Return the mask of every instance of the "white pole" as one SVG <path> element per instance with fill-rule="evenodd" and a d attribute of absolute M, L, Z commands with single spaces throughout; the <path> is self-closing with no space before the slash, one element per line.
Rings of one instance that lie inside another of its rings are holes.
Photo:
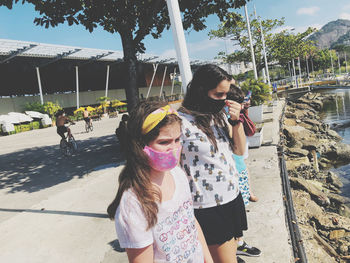
<path fill-rule="evenodd" d="M 231 64 L 229 63 L 227 63 L 228 69 L 228 74 L 231 75 L 232 75 L 232 73 Z M 224 39 L 225 47 L 225 52 L 226 58 L 228 54 L 227 43 L 226 44 L 227 39 Z"/>
<path fill-rule="evenodd" d="M 77 110 L 79 107 L 79 79 L 78 70 L 78 66 L 75 66 L 76 72 L 76 98 Z"/>
<path fill-rule="evenodd" d="M 269 87 L 270 86 L 271 86 L 270 78 L 269 73 L 268 64 L 266 54 L 265 42 L 263 29 L 261 21 L 259 17 L 257 17 L 255 5 L 254 6 L 254 11 L 256 19 L 259 21 L 260 26 L 261 36 L 263 48 L 263 52 L 265 64 L 266 74 Z"/>
<path fill-rule="evenodd" d="M 309 81 L 309 69 L 307 56 L 305 56 L 306 61 L 307 73 L 307 77 Z"/>
<path fill-rule="evenodd" d="M 295 66 L 294 59 L 293 57 L 292 62 L 293 69 L 295 82 L 296 83 L 296 87 L 298 87 L 298 84 L 296 75 Z"/>
<path fill-rule="evenodd" d="M 258 77 L 256 68 L 255 57 L 254 50 L 253 46 L 251 33 L 250 26 L 249 18 L 246 4 L 245 7 L 245 13 L 247 25 L 249 39 L 251 52 L 252 62 L 253 64 L 254 76 L 257 81 Z"/>
<path fill-rule="evenodd" d="M 334 74 L 334 69 L 333 64 L 332 53 L 330 52 L 331 64 L 332 70 L 333 76 Z"/>
<path fill-rule="evenodd" d="M 348 73 L 347 64 L 346 52 L 344 52 L 345 58 L 346 72 L 347 73 Z"/>
<path fill-rule="evenodd" d="M 108 97 L 108 91 L 109 79 L 110 65 L 107 65 L 107 71 L 106 80 L 106 84 L 105 97 Z"/>
<path fill-rule="evenodd" d="M 41 104 L 45 103 L 43 101 L 43 96 L 41 82 L 39 67 L 36 67 L 37 78 L 38 80 L 39 91 Z"/>
<path fill-rule="evenodd" d="M 263 82 L 266 83 L 267 81 L 265 72 L 265 68 L 262 69 Z"/>
<path fill-rule="evenodd" d="M 166 0 L 171 24 L 175 46 L 179 68 L 182 80 L 182 89 L 186 94 L 187 86 L 192 78 L 192 74 L 190 64 L 183 28 L 180 11 L 178 1 L 176 0 Z"/>
<path fill-rule="evenodd" d="M 161 98 L 164 84 L 164 82 L 167 70 L 167 66 L 165 66 L 163 77 L 161 86 L 159 98 Z"/>
<path fill-rule="evenodd" d="M 154 80 L 154 76 L 155 77 L 158 65 L 157 63 L 155 67 L 154 64 L 152 64 L 153 66 L 154 71 L 153 74 L 150 84 L 146 97 L 146 99 L 147 99 L 150 93 L 151 88 Z"/>
<path fill-rule="evenodd" d="M 339 70 L 339 74 L 341 74 L 341 70 L 340 61 L 339 54 L 337 54 L 338 58 L 338 64 Z"/>
<path fill-rule="evenodd" d="M 172 97 L 173 93 L 174 85 L 176 73 L 176 67 L 174 67 L 173 79 L 172 80 L 171 95 Z"/>
<path fill-rule="evenodd" d="M 299 75 L 300 85 L 302 88 L 302 75 L 300 62 L 300 58 L 298 56 L 298 61 Z"/>

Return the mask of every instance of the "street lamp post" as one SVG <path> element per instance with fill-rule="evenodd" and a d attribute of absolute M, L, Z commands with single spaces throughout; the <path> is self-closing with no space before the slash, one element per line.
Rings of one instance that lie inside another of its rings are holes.
<path fill-rule="evenodd" d="M 334 71 L 333 62 L 332 53 L 330 52 L 331 63 L 332 71 L 332 72 L 334 76 Z"/>
<path fill-rule="evenodd" d="M 259 17 L 257 17 L 257 15 L 255 6 L 254 4 L 254 9 L 255 17 L 258 21 L 260 25 L 260 30 L 262 42 L 263 49 L 263 53 L 264 57 L 265 65 L 266 72 L 268 84 L 269 85 L 271 86 L 270 78 L 269 73 L 268 64 L 266 54 L 265 41 L 263 29 L 261 21 Z"/>
<path fill-rule="evenodd" d="M 255 58 L 254 50 L 253 46 L 251 33 L 250 26 L 249 17 L 247 9 L 247 7 L 246 5 L 244 6 L 246 19 L 247 25 L 248 34 L 249 38 L 251 54 L 253 66 L 254 76 L 257 81 L 258 78 L 256 67 Z"/>
<path fill-rule="evenodd" d="M 348 73 L 347 67 L 347 63 L 346 52 L 344 52 L 345 60 L 346 73 Z"/>

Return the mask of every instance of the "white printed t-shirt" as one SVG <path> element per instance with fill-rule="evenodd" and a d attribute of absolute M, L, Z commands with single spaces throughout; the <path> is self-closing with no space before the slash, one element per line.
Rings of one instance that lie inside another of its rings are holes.
<path fill-rule="evenodd" d="M 228 203 L 236 198 L 239 193 L 238 180 L 238 176 L 232 150 L 230 149 L 229 138 L 226 136 L 222 127 L 215 127 L 212 121 L 211 126 L 217 142 L 218 151 L 215 152 L 214 147 L 209 140 L 206 134 L 197 127 L 194 122 L 194 117 L 179 111 L 182 122 L 182 132 L 181 139 L 182 143 L 181 166 L 187 173 L 195 209 L 208 208 Z"/>
<path fill-rule="evenodd" d="M 157 224 L 147 231 L 147 222 L 139 202 L 136 196 L 131 189 L 124 192 L 119 206 L 116 212 L 115 221 L 117 234 L 121 247 L 126 248 L 143 248 L 153 244 L 154 262 L 159 263 L 167 262 L 182 263 L 204 263 L 202 247 L 198 239 L 198 233 L 195 224 L 195 220 L 192 200 L 186 176 L 180 167 L 176 167 L 170 171 L 174 179 L 176 188 L 172 199 L 161 203 L 159 206 L 158 219 Z"/>

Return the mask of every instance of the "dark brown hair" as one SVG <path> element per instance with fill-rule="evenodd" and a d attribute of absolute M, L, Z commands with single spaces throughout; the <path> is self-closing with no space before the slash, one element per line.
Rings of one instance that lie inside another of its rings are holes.
<path fill-rule="evenodd" d="M 223 127 L 225 135 L 229 140 L 230 146 L 233 152 L 233 142 L 229 135 L 229 130 L 225 120 L 226 116 L 222 111 L 218 113 L 206 113 L 206 109 L 207 105 L 205 103 L 208 96 L 208 91 L 216 88 L 222 80 L 232 81 L 232 77 L 223 69 L 215 65 L 208 64 L 199 67 L 194 74 L 192 80 L 187 87 L 187 92 L 181 107 L 179 111 L 189 114 L 194 117 L 195 125 L 206 134 L 209 140 L 214 147 L 215 151 L 217 151 L 217 144 L 215 136 L 210 124 L 212 120 L 219 134 L 220 134 L 219 127 Z"/>
<path fill-rule="evenodd" d="M 145 216 L 148 223 L 148 229 L 155 225 L 157 222 L 158 207 L 157 202 L 161 202 L 162 197 L 159 189 L 155 188 L 150 179 L 150 174 L 151 170 L 149 164 L 149 159 L 143 148 L 158 137 L 161 128 L 176 122 L 181 124 L 181 120 L 177 115 L 173 114 L 168 115 L 154 128 L 148 134 L 142 134 L 142 125 L 147 116 L 154 111 L 168 104 L 166 102 L 154 101 L 144 101 L 139 103 L 130 114 L 127 124 L 126 153 L 126 164 L 119 177 L 119 187 L 115 198 L 112 203 L 108 206 L 107 211 L 110 218 L 114 219 L 116 211 L 120 203 L 123 193 L 127 190 L 131 188 L 139 201 Z"/>

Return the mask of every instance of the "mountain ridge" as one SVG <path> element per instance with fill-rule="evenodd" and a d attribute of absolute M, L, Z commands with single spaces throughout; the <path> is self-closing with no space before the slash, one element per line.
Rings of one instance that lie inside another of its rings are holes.
<path fill-rule="evenodd" d="M 339 20 L 331 21 L 326 24 L 319 30 L 311 35 L 308 39 L 314 41 L 317 46 L 321 48 L 331 48 L 337 45 L 343 44 L 348 45 L 350 45 L 350 20 L 342 19 L 337 19 Z"/>

